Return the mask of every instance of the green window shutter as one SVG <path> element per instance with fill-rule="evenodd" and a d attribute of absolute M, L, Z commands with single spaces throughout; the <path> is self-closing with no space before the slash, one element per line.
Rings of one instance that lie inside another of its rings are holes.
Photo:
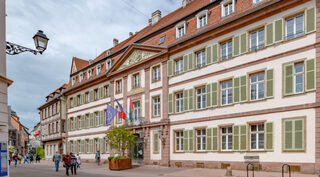
<path fill-rule="evenodd" d="M 189 130 L 189 151 L 193 151 L 194 149 L 194 137 L 193 139 L 194 135 L 194 130 Z"/>
<path fill-rule="evenodd" d="M 167 70 L 168 73 L 168 75 L 170 78 L 173 74 L 173 61 L 172 60 L 168 60 L 167 67 L 168 72 Z"/>
<path fill-rule="evenodd" d="M 294 144 L 295 150 L 304 150 L 304 119 L 299 119 L 294 121 Z"/>
<path fill-rule="evenodd" d="M 272 45 L 274 41 L 273 42 L 274 38 L 273 23 L 270 23 L 265 26 L 265 30 L 266 40 L 265 39 L 266 46 Z"/>
<path fill-rule="evenodd" d="M 212 128 L 207 128 L 206 131 L 206 150 L 208 151 L 212 151 L 213 150 L 212 147 L 213 149 L 212 144 Z"/>
<path fill-rule="evenodd" d="M 212 91 L 211 95 L 212 93 L 212 102 L 211 103 L 213 107 L 216 107 L 218 104 L 218 84 L 216 81 L 214 84 L 213 82 L 211 87 Z"/>
<path fill-rule="evenodd" d="M 214 44 L 212 47 L 212 63 L 215 63 L 219 61 L 219 55 L 218 44 Z"/>
<path fill-rule="evenodd" d="M 82 94 L 82 104 L 85 104 L 85 94 Z"/>
<path fill-rule="evenodd" d="M 192 88 L 193 89 L 189 89 L 189 99 L 188 104 L 189 106 L 188 107 L 189 109 L 187 110 L 193 110 L 194 108 L 194 89 Z"/>
<path fill-rule="evenodd" d="M 67 107 L 69 110 L 71 103 L 70 99 L 69 98 L 67 101 Z"/>
<path fill-rule="evenodd" d="M 169 93 L 168 98 L 168 113 L 171 114 L 173 113 L 173 94 L 171 93 Z"/>
<path fill-rule="evenodd" d="M 186 72 L 188 71 L 188 55 L 184 55 L 183 58 L 183 71 Z"/>
<path fill-rule="evenodd" d="M 293 89 L 294 85 L 293 80 L 293 74 L 294 70 L 293 72 L 294 67 L 293 63 L 285 65 L 284 66 L 284 95 L 288 95 L 293 94 Z"/>
<path fill-rule="evenodd" d="M 77 106 L 77 97 L 75 95 L 73 98 L 73 107 Z"/>
<path fill-rule="evenodd" d="M 158 140 L 158 132 L 154 132 L 153 137 L 153 153 L 158 153 L 159 152 L 159 148 L 157 147 L 159 146 L 158 143 L 159 145 Z"/>
<path fill-rule="evenodd" d="M 99 99 L 102 99 L 103 97 L 103 87 L 100 87 L 99 90 Z"/>
<path fill-rule="evenodd" d="M 236 151 L 240 150 L 239 147 L 239 143 L 240 145 L 239 141 L 240 137 L 239 139 L 239 131 L 240 127 L 238 126 L 233 126 L 233 150 Z"/>
<path fill-rule="evenodd" d="M 184 90 L 183 93 L 184 100 L 183 98 L 184 111 L 188 111 L 189 107 L 188 106 L 189 97 L 188 90 Z"/>
<path fill-rule="evenodd" d="M 193 70 L 194 68 L 194 64 L 195 62 L 194 57 L 194 53 L 189 53 L 188 56 L 189 54 L 188 59 L 188 70 Z"/>
<path fill-rule="evenodd" d="M 274 23 L 274 43 L 277 43 L 283 41 L 283 25 L 284 27 L 283 21 L 284 21 L 282 18 L 277 20 Z"/>
<path fill-rule="evenodd" d="M 90 115 L 90 126 L 88 127 L 93 127 L 94 121 L 94 114 L 92 113 L 90 113 L 89 117 Z"/>
<path fill-rule="evenodd" d="M 246 53 L 248 50 L 248 34 L 247 32 L 240 35 L 240 45 L 241 49 L 240 47 L 241 54 Z"/>
<path fill-rule="evenodd" d="M 79 120 L 76 116 L 74 119 L 75 119 L 75 129 L 78 129 L 79 125 Z"/>
<path fill-rule="evenodd" d="M 84 115 L 81 115 L 81 121 L 82 119 L 81 123 L 81 127 L 82 129 L 85 128 L 85 119 Z"/>
<path fill-rule="evenodd" d="M 100 111 L 100 125 L 103 126 L 105 122 L 105 120 L 104 111 Z"/>
<path fill-rule="evenodd" d="M 93 153 L 94 151 L 94 146 L 93 139 L 91 139 L 90 142 L 90 152 Z"/>
<path fill-rule="evenodd" d="M 284 123 L 284 149 L 287 150 L 292 150 L 293 148 L 293 135 L 292 137 L 293 133 L 293 121 L 291 120 L 285 120 Z"/>
<path fill-rule="evenodd" d="M 207 64 L 211 64 L 212 62 L 212 46 L 207 46 L 206 49 L 206 62 Z"/>
<path fill-rule="evenodd" d="M 239 36 L 234 36 L 236 37 L 233 37 L 232 45 L 233 45 L 232 49 L 233 53 L 232 51 L 233 56 L 236 56 L 240 54 L 240 37 Z"/>
<path fill-rule="evenodd" d="M 265 150 L 273 150 L 273 122 L 266 122 L 265 125 Z"/>
<path fill-rule="evenodd" d="M 80 148 L 79 152 L 81 153 L 85 152 L 84 151 L 83 147 L 84 149 L 84 143 L 82 139 L 80 142 Z"/>
<path fill-rule="evenodd" d="M 315 90 L 316 86 L 316 72 L 315 65 L 316 67 L 315 59 L 308 59 L 307 61 L 306 59 L 305 66 L 306 70 L 305 79 L 305 89 L 306 91 L 310 91 Z"/>
<path fill-rule="evenodd" d="M 99 141 L 99 147 L 100 145 L 99 149 L 100 147 L 100 153 L 104 153 L 104 138 L 100 138 Z"/>
<path fill-rule="evenodd" d="M 316 11 L 315 7 L 310 8 L 305 10 L 306 21 L 305 30 L 306 34 L 310 33 L 316 30 Z"/>
<path fill-rule="evenodd" d="M 238 103 L 240 100 L 240 79 L 238 76 L 237 78 L 233 78 L 233 101 L 234 103 Z"/>
<path fill-rule="evenodd" d="M 266 84 L 265 88 L 266 94 L 266 98 L 270 98 L 274 96 L 274 70 L 272 69 L 270 69 L 266 71 Z"/>
<path fill-rule="evenodd" d="M 212 105 L 211 100 L 212 102 L 212 96 L 211 92 L 212 94 L 212 89 L 211 88 L 212 84 L 207 84 L 206 87 L 206 107 L 211 107 Z"/>
<path fill-rule="evenodd" d="M 188 145 L 188 132 L 186 129 L 183 133 L 184 137 L 183 138 L 183 145 L 184 151 L 188 151 L 189 150 Z"/>
<path fill-rule="evenodd" d="M 219 148 L 218 144 L 219 140 L 218 139 L 218 128 L 214 127 L 216 128 L 212 128 L 212 150 L 214 151 L 218 151 L 218 146 Z"/>
<path fill-rule="evenodd" d="M 78 153 L 80 149 L 78 147 L 79 142 L 77 141 L 75 141 L 74 144 L 75 148 L 74 146 L 75 151 L 74 152 Z"/>
<path fill-rule="evenodd" d="M 89 94 L 90 100 L 90 102 L 94 101 L 94 94 L 93 90 L 90 90 L 90 96 Z"/>
<path fill-rule="evenodd" d="M 247 76 L 245 75 L 246 76 L 241 76 L 240 79 L 240 101 L 243 102 L 247 101 Z"/>
<path fill-rule="evenodd" d="M 240 128 L 240 150 L 243 151 L 247 150 L 247 125 L 243 125 L 239 126 Z"/>

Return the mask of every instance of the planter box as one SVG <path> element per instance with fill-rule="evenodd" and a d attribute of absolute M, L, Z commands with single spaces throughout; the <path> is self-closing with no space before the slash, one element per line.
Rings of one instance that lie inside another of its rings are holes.
<path fill-rule="evenodd" d="M 112 170 L 118 170 L 131 169 L 132 167 L 132 160 L 130 159 L 118 159 L 116 160 L 109 160 L 109 169 Z"/>

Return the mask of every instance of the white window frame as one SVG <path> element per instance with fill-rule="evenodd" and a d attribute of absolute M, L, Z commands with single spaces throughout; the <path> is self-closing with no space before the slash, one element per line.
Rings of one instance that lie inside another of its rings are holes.
<path fill-rule="evenodd" d="M 253 0 L 252 3 L 253 4 L 257 4 L 265 0 Z"/>
<path fill-rule="evenodd" d="M 258 73 L 250 75 L 250 100 L 253 101 L 260 100 L 265 98 L 265 91 L 266 93 L 265 86 L 265 72 L 261 72 L 259 73 Z M 260 80 L 258 80 L 254 82 L 253 83 L 251 77 L 261 75 L 259 74 L 263 74 L 263 80 L 258 81 Z M 252 88 L 254 84 L 256 88 L 255 99 L 252 98 Z M 263 97 L 261 98 L 259 98 L 259 91 L 262 89 L 263 90 L 264 94 L 263 92 Z M 262 88 L 260 88 L 260 84 L 262 84 L 263 82 L 263 84 Z"/>
<path fill-rule="evenodd" d="M 206 96 L 206 87 L 199 87 L 201 88 L 196 88 L 196 108 L 197 110 L 206 108 L 206 101 L 207 103 Z M 198 93 L 199 89 L 202 92 Z M 199 101 L 198 99 L 200 99 L 200 103 Z M 200 108 L 199 106 L 200 104 Z"/>
<path fill-rule="evenodd" d="M 109 58 L 106 62 L 106 70 L 109 70 L 112 66 L 112 60 L 110 59 Z"/>
<path fill-rule="evenodd" d="M 174 62 L 175 66 L 175 75 L 177 75 L 183 72 L 183 66 L 184 68 L 183 64 L 184 65 L 182 57 L 181 59 L 178 59 L 174 61 L 175 63 Z"/>
<path fill-rule="evenodd" d="M 197 29 L 200 29 L 206 26 L 207 26 L 208 22 L 208 10 L 205 10 L 200 12 L 196 15 L 197 19 Z"/>
<path fill-rule="evenodd" d="M 94 92 L 94 99 L 95 101 L 99 99 L 99 89 L 95 89 L 93 90 Z"/>
<path fill-rule="evenodd" d="M 221 59 L 222 61 L 224 60 L 228 60 L 226 59 L 232 58 L 232 51 L 233 45 L 232 47 L 233 43 L 232 40 L 228 40 L 228 41 L 221 43 L 220 52 Z M 227 55 L 223 56 L 224 47 L 223 49 L 224 44 L 226 46 L 225 49 L 225 54 Z"/>
<path fill-rule="evenodd" d="M 236 4 L 235 0 L 225 0 L 220 3 L 221 7 L 221 15 L 222 19 L 223 17 L 227 17 L 231 15 L 235 12 L 235 4 Z M 228 5 L 228 10 L 230 10 L 230 4 L 232 4 L 232 12 L 227 14 L 226 14 L 225 10 L 225 6 Z"/>
<path fill-rule="evenodd" d="M 135 122 L 139 121 L 139 119 L 141 116 L 141 111 L 140 113 L 141 106 L 140 101 L 137 101 L 133 102 L 133 107 L 134 121 Z"/>
<path fill-rule="evenodd" d="M 186 26 L 187 28 L 186 23 L 187 22 L 183 21 L 179 23 L 176 25 L 176 39 L 178 39 L 186 35 Z"/>
<path fill-rule="evenodd" d="M 140 73 L 135 73 L 135 75 L 134 73 L 132 77 L 133 79 L 132 78 L 133 85 L 132 83 L 133 88 L 139 88 L 140 86 Z"/>
<path fill-rule="evenodd" d="M 221 82 L 220 87 L 220 96 L 221 94 L 220 101 L 221 99 L 220 103 L 222 106 L 227 105 L 233 104 L 233 100 L 232 98 L 230 103 L 228 98 L 229 92 L 231 92 L 231 96 L 233 99 L 233 82 L 232 80 L 229 80 Z M 231 85 L 231 87 L 222 88 L 222 84 L 226 82 L 231 82 L 232 87 Z M 223 104 L 223 92 L 226 91 L 226 102 L 227 103 Z"/>
<path fill-rule="evenodd" d="M 175 152 L 183 152 L 184 150 L 184 143 L 183 145 L 184 137 L 184 131 L 175 131 Z"/>
<path fill-rule="evenodd" d="M 199 151 L 205 151 L 206 149 L 206 129 L 197 129 L 195 130 L 196 132 L 196 150 Z M 199 150 L 198 145 L 200 145 L 200 149 Z M 200 135 L 199 133 L 200 131 Z"/>
<path fill-rule="evenodd" d="M 79 83 L 83 81 L 84 77 L 84 73 L 82 71 L 79 75 Z"/>
<path fill-rule="evenodd" d="M 99 75 L 102 69 L 101 63 L 100 65 L 99 63 L 96 67 L 96 72 L 97 70 L 96 75 Z"/>
<path fill-rule="evenodd" d="M 73 76 L 72 79 L 72 87 L 76 82 L 76 76 Z"/>
<path fill-rule="evenodd" d="M 256 30 L 252 32 L 251 31 L 249 35 L 250 39 L 249 41 L 250 45 L 250 51 L 252 51 L 263 48 L 265 45 L 264 46 L 265 40 L 265 33 L 264 28 L 263 28 Z M 254 34 L 256 35 L 255 44 L 253 47 L 252 42 L 252 35 Z M 260 38 L 259 34 L 261 31 L 263 35 L 263 39 Z"/>
<path fill-rule="evenodd" d="M 206 54 L 205 50 L 202 50 L 196 53 L 196 67 L 198 68 L 202 67 L 206 65 Z"/>
<path fill-rule="evenodd" d="M 85 99 L 86 103 L 89 103 L 90 101 L 90 92 L 86 92 L 85 95 Z"/>
<path fill-rule="evenodd" d="M 82 127 L 82 121 L 81 116 L 79 116 L 77 117 L 78 125 L 78 129 L 81 129 Z"/>
<path fill-rule="evenodd" d="M 160 65 L 153 67 L 153 77 L 154 81 L 159 81 L 161 79 L 160 70 Z"/>
<path fill-rule="evenodd" d="M 157 96 L 152 98 L 153 114 L 154 117 L 160 116 L 160 105 L 161 103 L 160 96 Z"/>
<path fill-rule="evenodd" d="M 220 145 L 221 151 L 232 151 L 233 149 L 233 127 L 231 126 L 229 127 L 224 127 L 220 128 L 220 136 L 221 134 L 220 141 Z M 225 139 L 225 145 L 226 143 L 225 149 L 223 149 L 223 136 L 227 137 Z M 229 149 L 229 143 L 230 145 L 229 141 L 230 135 L 231 137 L 231 149 Z M 224 134 L 222 130 L 225 129 L 226 131 Z M 231 129 L 231 133 L 230 131 Z"/>
<path fill-rule="evenodd" d="M 178 113 L 183 112 L 184 110 L 184 99 L 183 101 L 184 97 L 183 92 L 179 92 L 175 94 L 175 112 Z"/>
<path fill-rule="evenodd" d="M 285 36 L 286 40 L 294 39 L 295 38 L 301 36 L 305 33 L 304 28 L 305 20 L 305 16 L 304 14 L 300 14 L 298 15 L 297 15 L 293 17 L 289 18 L 285 20 Z M 301 15 L 303 20 L 302 23 L 302 31 L 303 29 L 302 33 L 301 33 L 297 35 L 297 30 L 296 32 L 297 28 L 296 30 L 297 26 L 296 21 L 297 17 L 300 17 Z M 288 28 L 287 30 L 288 26 L 287 25 L 289 20 L 290 20 L 292 19 L 294 20 L 293 27 L 293 36 L 288 37 Z"/>
<path fill-rule="evenodd" d="M 260 124 L 254 124 L 250 125 L 250 149 L 253 150 L 264 150 L 265 142 L 265 130 L 264 123 Z M 262 140 L 259 139 L 259 134 L 263 134 L 263 147 L 261 148 L 260 149 L 259 144 Z M 252 148 L 252 136 L 255 136 L 256 140 L 255 144 L 256 148 Z M 260 130 L 259 128 L 259 125 L 262 125 L 263 129 L 264 130 Z M 256 129 L 255 131 L 252 131 L 252 128 L 253 126 L 257 128 Z"/>
<path fill-rule="evenodd" d="M 293 67 L 294 71 L 294 92 L 295 94 L 299 93 L 303 93 L 304 91 L 304 86 L 305 78 L 304 80 L 305 74 L 305 67 L 303 62 L 299 63 L 295 63 Z M 297 79 L 296 79 L 298 75 L 302 75 L 302 90 L 301 92 L 297 92 Z M 302 66 L 302 71 L 300 72 L 296 72 L 296 67 L 294 66 L 299 65 L 301 64 Z"/>
<path fill-rule="evenodd" d="M 122 79 L 118 80 L 116 82 L 116 92 L 117 94 L 122 93 Z"/>
<path fill-rule="evenodd" d="M 92 69 L 88 69 L 87 72 L 87 79 L 89 79 L 92 75 Z"/>

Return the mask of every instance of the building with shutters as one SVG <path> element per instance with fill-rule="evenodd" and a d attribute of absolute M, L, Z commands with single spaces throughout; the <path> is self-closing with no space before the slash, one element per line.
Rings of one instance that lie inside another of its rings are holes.
<path fill-rule="evenodd" d="M 50 94 L 46 98 L 46 102 L 38 108 L 40 116 L 40 132 L 35 132 L 41 141 L 45 151 L 45 159 L 52 159 L 53 154 L 57 151 L 61 154 L 65 154 L 66 145 L 65 141 L 66 125 L 66 100 L 64 94 L 65 89 L 67 88 L 67 84 L 63 84 L 63 85 Z"/>
<path fill-rule="evenodd" d="M 248 162 L 257 163 L 262 170 L 280 171 L 283 163 L 291 164 L 298 171 L 310 173 L 319 172 L 320 156 L 319 108 L 320 94 L 318 89 L 320 82 L 316 74 L 320 65 L 319 54 L 319 11 L 320 3 L 315 0 L 183 0 L 182 7 L 163 17 L 160 11 L 155 11 L 147 26 L 120 43 L 115 38 L 113 47 L 103 52 L 96 58 L 89 61 L 73 57 L 69 84 L 64 93 L 67 99 L 67 120 L 66 151 L 80 153 L 81 158 L 89 161 L 94 159 L 94 155 L 98 149 L 105 160 L 114 153 L 109 148 L 105 133 L 110 128 L 120 125 L 133 128 L 134 133 L 138 135 L 137 143 L 129 153 L 135 162 L 149 164 L 182 167 L 225 168 L 230 165 L 233 169 L 245 169 Z M 123 120 L 116 117 L 110 126 L 105 126 L 105 111 L 107 103 L 117 109 L 116 98 L 128 112 L 131 99 L 133 110 L 133 120 Z"/>

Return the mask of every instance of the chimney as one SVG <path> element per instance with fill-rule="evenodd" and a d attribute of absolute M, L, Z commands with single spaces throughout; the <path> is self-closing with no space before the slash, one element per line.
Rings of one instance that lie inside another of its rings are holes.
<path fill-rule="evenodd" d="M 129 32 L 129 37 L 133 36 L 133 33 L 131 32 Z"/>
<path fill-rule="evenodd" d="M 183 8 L 187 6 L 186 5 L 190 3 L 192 0 L 182 0 L 182 4 Z"/>
<path fill-rule="evenodd" d="M 118 45 L 119 42 L 118 39 L 114 38 L 113 41 L 113 46 L 114 48 L 117 44 Z"/>
<path fill-rule="evenodd" d="M 152 25 L 152 19 L 148 19 L 148 24 L 151 25 Z"/>
<path fill-rule="evenodd" d="M 161 12 L 162 11 L 158 10 L 152 13 L 151 24 L 153 25 L 157 23 L 161 18 Z"/>

